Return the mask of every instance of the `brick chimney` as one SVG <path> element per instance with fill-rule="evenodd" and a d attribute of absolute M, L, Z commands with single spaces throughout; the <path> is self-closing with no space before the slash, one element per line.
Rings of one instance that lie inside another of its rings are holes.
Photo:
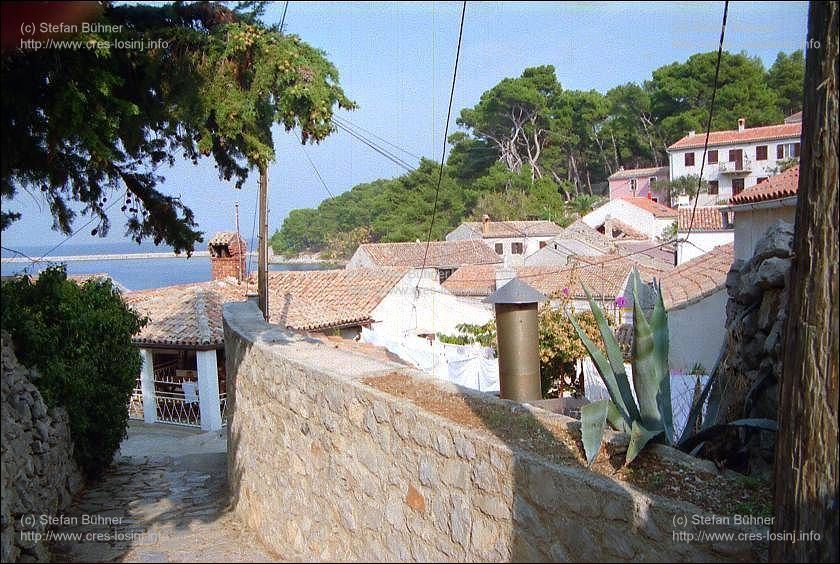
<path fill-rule="evenodd" d="M 743 117 L 738 119 L 738 130 L 739 132 L 743 132 L 745 128 L 745 117 L 744 119 Z"/>
<path fill-rule="evenodd" d="M 247 254 L 247 247 L 243 239 L 233 232 L 219 232 L 210 239 L 208 246 L 211 264 L 211 279 L 215 280 L 233 277 L 240 281 L 247 275 L 245 258 Z"/>
<path fill-rule="evenodd" d="M 488 214 L 484 214 L 482 218 L 482 235 L 486 237 L 489 233 L 489 224 L 491 220 L 489 215 Z"/>

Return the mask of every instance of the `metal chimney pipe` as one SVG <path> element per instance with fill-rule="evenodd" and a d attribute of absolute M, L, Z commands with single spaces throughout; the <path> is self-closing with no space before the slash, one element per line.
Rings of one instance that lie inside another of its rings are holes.
<path fill-rule="evenodd" d="M 501 398 L 522 402 L 538 400 L 542 399 L 538 345 L 539 337 L 537 310 L 538 303 L 547 300 L 545 296 L 516 277 L 484 300 L 495 305 L 497 333 Z"/>

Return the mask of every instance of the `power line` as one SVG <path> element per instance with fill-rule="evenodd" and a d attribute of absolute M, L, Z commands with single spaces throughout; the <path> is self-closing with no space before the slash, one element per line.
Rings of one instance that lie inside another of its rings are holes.
<path fill-rule="evenodd" d="M 688 230 L 685 238 L 686 240 L 690 237 L 699 200 L 700 190 L 702 184 L 704 168 L 706 162 L 710 132 L 714 109 L 714 104 L 718 83 L 719 73 L 722 56 L 723 45 L 727 18 L 729 1 L 726 0 L 724 7 L 716 64 L 712 95 L 711 96 L 702 158 L 697 190 L 695 196 Z"/>
<path fill-rule="evenodd" d="M 347 125 L 351 126 L 368 134 L 391 147 L 392 147 L 411 157 L 416 159 L 419 161 L 422 157 L 410 152 L 407 150 L 383 138 L 375 133 L 360 126 L 345 118 L 340 118 L 337 116 L 333 116 L 333 119 L 343 121 Z"/>
<path fill-rule="evenodd" d="M 304 144 L 299 145 L 301 150 L 310 164 L 312 168 L 324 189 L 328 193 L 331 198 L 335 198 L 335 196 L 329 189 L 318 169 L 308 153 Z"/>
<path fill-rule="evenodd" d="M 280 31 L 282 33 L 284 33 L 284 27 L 287 11 L 289 5 L 289 1 L 287 0 L 285 3 L 283 13 L 281 18 Z"/>
<path fill-rule="evenodd" d="M 432 216 L 430 222 L 426 247 L 424 255 L 423 268 L 425 268 L 437 210 L 440 188 L 443 174 L 449 123 L 451 116 L 459 60 L 462 41 L 466 6 L 466 0 L 463 1 L 458 40 L 451 87 L 447 116 L 444 133 L 442 151 L 440 163 L 439 176 L 435 193 Z"/>
<path fill-rule="evenodd" d="M 387 159 L 401 167 L 408 172 L 412 172 L 416 169 L 404 161 L 390 152 L 339 122 L 335 120 L 334 122 L 338 128 L 344 131 L 364 144 Z"/>
<path fill-rule="evenodd" d="M 83 225 L 60 242 L 54 246 L 36 260 L 32 260 L 32 264 L 46 261 L 43 260 L 54 251 L 60 247 L 96 220 L 102 220 L 101 216 L 93 215 L 90 220 Z M 103 213 L 109 210 L 123 198 L 123 200 L 128 192 L 127 188 L 120 198 L 114 199 L 107 207 L 102 210 Z"/>

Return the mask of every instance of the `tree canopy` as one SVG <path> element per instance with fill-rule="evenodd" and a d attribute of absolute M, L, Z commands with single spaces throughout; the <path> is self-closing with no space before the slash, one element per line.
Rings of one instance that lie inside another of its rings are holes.
<path fill-rule="evenodd" d="M 713 84 L 717 52 L 697 54 L 654 70 L 649 81 L 617 85 L 605 93 L 563 89 L 551 65 L 527 68 L 518 77 L 506 78 L 482 94 L 476 105 L 462 109 L 456 121 L 462 129 L 449 135 L 450 150 L 442 186 L 443 214 L 436 219 L 434 237 L 439 237 L 465 219 L 479 219 L 486 213 L 496 220 L 549 219 L 563 225 L 589 210 L 606 191 L 608 177 L 620 168 L 662 167 L 668 164 L 667 147 L 692 130 L 704 131 Z M 422 172 L 360 185 L 313 210 L 294 210 L 271 241 L 276 251 L 288 254 L 329 249 L 334 256 L 350 255 L 359 242 L 425 239 L 433 174 Z M 804 62 L 801 53 L 781 54 L 766 72 L 760 60 L 744 54 L 723 53 L 712 130 L 733 129 L 742 116 L 750 127 L 782 122 L 783 117 L 801 108 L 801 85 Z M 692 193 L 698 183 L 695 177 L 693 189 L 684 178 L 668 188 L 673 196 Z"/>
<path fill-rule="evenodd" d="M 323 53 L 275 27 L 262 24 L 252 3 L 244 3 L 243 9 L 230 9 L 219 3 L 176 3 L 159 6 L 118 6 L 105 2 L 98 17 L 101 31 L 67 36 L 91 47 L 74 49 L 11 49 L 2 54 L 2 198 L 13 199 L 19 188 L 43 195 L 54 218 L 54 228 L 72 234 L 75 216 L 73 204 L 81 205 L 81 213 L 98 216 L 99 224 L 92 232 L 105 236 L 111 226 L 106 212 L 124 190 L 127 235 L 139 242 L 147 237 L 190 253 L 202 239 L 192 211 L 180 197 L 168 196 L 157 189 L 163 178 L 157 171 L 162 164 L 173 164 L 179 155 L 194 162 L 212 156 L 221 178 L 242 186 L 251 170 L 275 158 L 270 127 L 277 122 L 287 130 L 300 128 L 303 142 L 318 142 L 331 133 L 334 107 L 354 107 L 338 84 L 338 72 Z M 19 218 L 21 214 L 3 209 L 2 227 Z M 117 48 L 118 43 L 139 45 L 143 48 Z"/>

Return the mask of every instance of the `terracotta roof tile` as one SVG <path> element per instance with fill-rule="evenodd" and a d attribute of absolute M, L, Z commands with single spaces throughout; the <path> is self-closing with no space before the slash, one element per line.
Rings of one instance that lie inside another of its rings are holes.
<path fill-rule="evenodd" d="M 726 208 L 718 206 L 710 206 L 708 207 L 697 207 L 692 227 L 692 231 L 720 231 L 733 229 L 733 227 L 725 227 L 723 218 Z M 693 210 L 693 206 L 685 206 L 678 208 L 678 231 L 687 231 L 691 223 L 691 219 Z"/>
<path fill-rule="evenodd" d="M 538 221 L 491 221 L 487 222 L 487 233 L 484 235 L 482 222 L 464 222 L 464 225 L 477 234 L 487 238 L 520 237 L 524 236 L 529 237 L 555 236 L 561 232 L 561 227 L 550 221 L 540 220 Z"/>
<path fill-rule="evenodd" d="M 208 241 L 208 245 L 226 244 L 231 245 L 235 243 L 238 239 L 242 242 L 242 238 L 237 236 L 237 232 L 218 232 L 213 235 L 213 237 Z"/>
<path fill-rule="evenodd" d="M 717 146 L 738 143 L 746 143 L 800 137 L 802 128 L 802 123 L 787 123 L 783 124 L 750 128 L 746 128 L 742 131 L 731 130 L 711 132 L 709 136 L 709 146 Z M 686 149 L 704 147 L 705 133 L 691 135 L 687 135 L 670 146 L 668 150 Z"/>
<path fill-rule="evenodd" d="M 490 247 L 481 241 L 473 240 L 456 240 L 454 241 L 433 241 L 429 244 L 428 255 L 425 262 L 425 266 L 439 268 L 455 268 L 467 264 L 487 264 L 498 263 L 502 260 Z M 426 253 L 426 242 L 407 242 L 403 243 L 385 243 L 363 244 L 358 248 L 366 253 L 377 266 L 386 267 L 419 268 L 423 266 Z"/>
<path fill-rule="evenodd" d="M 405 270 L 387 269 L 358 269 L 352 270 L 296 271 L 269 272 L 269 308 L 272 322 L 294 330 L 305 331 L 316 331 L 370 322 L 373 310 L 405 274 Z M 225 302 L 246 300 L 246 289 L 254 290 L 254 284 L 237 284 L 233 278 L 193 284 L 179 285 L 125 293 L 126 302 L 138 312 L 149 317 L 150 321 L 133 340 L 140 345 L 187 346 L 202 348 L 215 348 L 223 345 L 222 307 Z"/>
<path fill-rule="evenodd" d="M 547 296 L 560 295 L 564 288 L 568 288 L 570 297 L 577 299 L 585 299 L 584 286 L 595 296 L 611 300 L 624 291 L 626 281 L 633 268 L 637 267 L 644 281 L 649 281 L 655 276 L 660 276 L 665 271 L 638 264 L 626 258 L 614 254 L 595 257 L 574 257 L 571 265 L 561 267 L 555 266 L 527 266 L 514 269 L 516 276 Z M 485 296 L 496 290 L 496 267 L 485 265 L 468 265 L 459 269 L 442 284 L 444 288 L 456 295 Z"/>
<path fill-rule="evenodd" d="M 671 208 L 647 198 L 639 197 L 627 197 L 623 199 L 636 206 L 649 212 L 658 218 L 676 218 L 678 214 L 677 210 Z"/>
<path fill-rule="evenodd" d="M 771 177 L 743 191 L 730 199 L 730 204 L 734 205 L 759 202 L 777 199 L 796 195 L 798 190 L 799 178 L 799 165 L 795 165 L 781 173 Z"/>
<path fill-rule="evenodd" d="M 727 274 L 733 262 L 734 250 L 734 245 L 730 243 L 716 247 L 709 252 L 699 256 L 678 266 L 661 278 L 664 304 L 668 310 L 700 299 L 709 295 L 724 286 Z"/>

